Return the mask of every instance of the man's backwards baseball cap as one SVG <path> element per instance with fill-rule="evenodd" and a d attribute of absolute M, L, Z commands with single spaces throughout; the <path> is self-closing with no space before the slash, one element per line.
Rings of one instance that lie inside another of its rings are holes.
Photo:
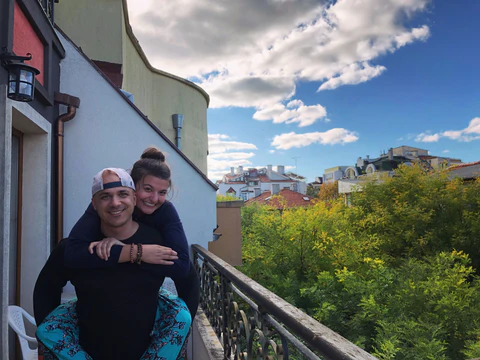
<path fill-rule="evenodd" d="M 127 187 L 133 189 L 135 192 L 135 186 L 133 180 L 129 174 L 123 169 L 119 168 L 105 168 L 95 175 L 93 180 L 92 189 L 92 197 L 98 192 L 102 190 L 118 187 Z M 118 181 L 106 183 L 103 182 L 103 175 L 105 171 L 110 171 L 116 174 L 120 180 Z"/>

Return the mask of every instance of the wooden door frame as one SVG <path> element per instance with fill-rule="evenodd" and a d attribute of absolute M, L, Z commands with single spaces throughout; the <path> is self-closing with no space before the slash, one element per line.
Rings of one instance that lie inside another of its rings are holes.
<path fill-rule="evenodd" d="M 20 306 L 21 272 L 21 265 L 22 225 L 22 205 L 23 171 L 23 138 L 24 134 L 20 131 L 12 127 L 12 137 L 15 136 L 19 139 L 18 166 L 18 188 L 17 203 L 18 201 L 17 210 L 17 238 L 16 279 L 16 293 L 15 298 L 16 305 Z"/>

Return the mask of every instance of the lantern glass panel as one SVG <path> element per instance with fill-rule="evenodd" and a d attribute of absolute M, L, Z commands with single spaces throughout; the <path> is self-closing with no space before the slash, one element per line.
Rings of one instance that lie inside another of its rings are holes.
<path fill-rule="evenodd" d="M 11 81 L 9 82 L 9 86 L 8 93 L 11 94 L 15 94 L 16 90 L 16 83 L 15 81 Z"/>
<path fill-rule="evenodd" d="M 32 96 L 32 85 L 27 83 L 21 82 L 20 83 L 19 94 L 26 95 L 30 97 Z"/>
<path fill-rule="evenodd" d="M 11 72 L 9 74 L 9 81 L 15 81 L 17 77 L 16 74 L 17 73 Z"/>
<path fill-rule="evenodd" d="M 21 81 L 25 81 L 31 83 L 33 82 L 33 73 L 31 71 L 21 70 L 20 73 L 20 79 Z"/>

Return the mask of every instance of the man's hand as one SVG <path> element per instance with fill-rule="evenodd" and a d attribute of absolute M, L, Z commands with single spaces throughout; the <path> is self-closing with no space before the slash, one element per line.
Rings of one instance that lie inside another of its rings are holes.
<path fill-rule="evenodd" d="M 173 250 L 167 247 L 159 245 L 143 245 L 143 252 L 141 260 L 146 263 L 164 265 L 174 265 L 173 261 L 178 259 L 177 253 Z"/>
<path fill-rule="evenodd" d="M 126 245 L 122 242 L 114 238 L 106 238 L 101 241 L 93 242 L 90 244 L 88 249 L 91 254 L 93 254 L 95 248 L 96 253 L 99 258 L 104 260 L 107 261 L 110 255 L 110 250 L 114 244 L 115 245 L 125 246 Z"/>

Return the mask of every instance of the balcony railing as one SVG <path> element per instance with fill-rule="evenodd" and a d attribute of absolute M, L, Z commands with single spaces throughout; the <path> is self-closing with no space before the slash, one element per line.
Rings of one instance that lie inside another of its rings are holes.
<path fill-rule="evenodd" d="M 199 245 L 193 245 L 194 262 L 201 279 L 201 306 L 224 348 L 224 359 L 297 359 L 360 360 L 377 359 L 274 294 Z"/>

